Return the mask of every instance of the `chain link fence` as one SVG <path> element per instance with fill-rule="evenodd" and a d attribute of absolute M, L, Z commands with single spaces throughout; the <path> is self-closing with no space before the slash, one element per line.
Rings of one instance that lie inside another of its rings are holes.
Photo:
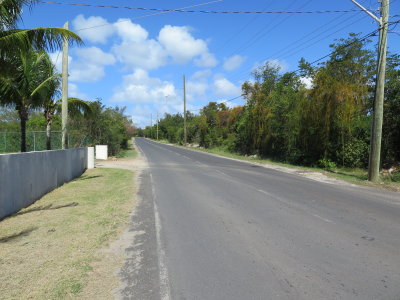
<path fill-rule="evenodd" d="M 0 132 L 0 153 L 11 153 L 20 152 L 21 132 Z M 46 131 L 26 131 L 26 144 L 28 152 L 33 151 L 41 151 L 46 150 Z M 68 137 L 68 143 L 69 147 L 84 147 L 89 145 L 89 140 L 85 137 L 77 135 L 71 134 Z M 57 150 L 62 148 L 61 141 L 61 131 L 52 131 L 51 136 L 51 146 L 52 150 Z"/>

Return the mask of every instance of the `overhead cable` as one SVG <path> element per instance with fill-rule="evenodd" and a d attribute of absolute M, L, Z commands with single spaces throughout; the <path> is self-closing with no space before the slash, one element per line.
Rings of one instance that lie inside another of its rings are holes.
<path fill-rule="evenodd" d="M 191 13 L 217 14 L 313 14 L 336 13 L 342 13 L 359 12 L 359 9 L 341 10 L 326 10 L 304 11 L 221 11 L 199 10 L 173 9 L 149 8 L 121 6 L 105 5 L 82 3 L 61 2 L 51 1 L 37 0 L 38 3 L 50 4 L 63 5 L 80 6 L 91 7 L 104 8 L 123 9 L 134 10 L 149 11 L 168 12 Z"/>

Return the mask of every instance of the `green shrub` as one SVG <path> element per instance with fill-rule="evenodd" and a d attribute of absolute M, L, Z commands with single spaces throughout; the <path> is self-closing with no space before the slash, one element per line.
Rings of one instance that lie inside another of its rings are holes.
<path fill-rule="evenodd" d="M 368 162 L 369 145 L 363 140 L 357 139 L 352 139 L 345 145 L 340 156 L 341 156 L 343 165 L 347 167 L 356 168 L 361 168 L 367 166 Z"/>
<path fill-rule="evenodd" d="M 332 161 L 328 159 L 324 158 L 318 161 L 318 166 L 321 168 L 323 168 L 327 170 L 332 170 L 336 168 L 337 167 L 335 163 L 335 162 Z"/>

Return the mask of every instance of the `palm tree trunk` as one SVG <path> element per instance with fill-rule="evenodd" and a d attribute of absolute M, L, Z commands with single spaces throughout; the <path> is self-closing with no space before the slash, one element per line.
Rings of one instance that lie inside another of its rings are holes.
<path fill-rule="evenodd" d="M 19 110 L 18 111 L 20 119 L 20 125 L 21 135 L 20 148 L 21 152 L 25 152 L 27 151 L 26 144 L 26 123 L 28 119 L 28 112 L 26 108 L 22 108 Z"/>
<path fill-rule="evenodd" d="M 46 148 L 47 150 L 51 150 L 51 121 L 47 121 L 46 130 Z"/>

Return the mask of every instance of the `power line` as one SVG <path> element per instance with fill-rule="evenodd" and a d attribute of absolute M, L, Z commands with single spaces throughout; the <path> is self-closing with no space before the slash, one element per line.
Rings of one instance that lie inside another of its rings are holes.
<path fill-rule="evenodd" d="M 133 10 L 149 11 L 168 12 L 191 13 L 216 14 L 313 14 L 336 13 L 345 13 L 356 12 L 361 11 L 357 9 L 345 10 L 327 10 L 305 11 L 220 11 L 198 10 L 174 9 L 149 8 L 137 7 L 120 6 L 108 5 L 104 5 L 81 3 L 62 2 L 48 1 L 39 0 L 36 2 L 47 4 L 65 5 L 76 6 L 80 6 L 102 8 L 124 9 Z"/>
<path fill-rule="evenodd" d="M 296 50 L 301 46 L 305 45 L 309 42 L 314 40 L 314 39 L 318 38 L 323 34 L 328 32 L 334 28 L 336 29 L 339 24 L 343 24 L 357 16 L 358 14 L 353 15 L 348 18 L 342 20 L 340 19 L 347 14 L 343 14 L 336 18 L 335 18 L 324 24 L 316 28 L 312 31 L 298 39 L 289 45 L 288 45 L 281 49 L 270 55 L 272 58 L 279 54 L 278 58 L 283 56 Z M 333 25 L 322 31 L 320 30 L 333 23 Z M 329 35 L 329 36 L 343 29 L 343 27 L 333 33 Z M 319 41 L 328 37 L 328 35 L 318 40 Z M 357 20 L 356 22 L 361 20 L 367 16 L 363 16 L 363 18 Z M 355 23 L 351 23 L 351 24 L 345 26 L 349 26 Z M 309 36 L 310 38 L 306 40 Z"/>
<path fill-rule="evenodd" d="M 224 49 L 230 42 L 236 38 L 237 38 L 238 34 L 239 34 L 242 32 L 252 23 L 260 16 L 258 15 L 256 15 L 248 22 L 237 31 L 233 34 L 232 34 L 228 40 L 224 42 L 222 46 L 221 45 L 220 50 Z M 266 6 L 263 8 L 265 9 L 275 0 L 270 0 Z"/>
<path fill-rule="evenodd" d="M 246 43 L 241 46 L 236 50 L 232 52 L 242 53 L 245 50 L 249 48 L 253 45 L 260 41 L 262 36 L 265 36 L 281 24 L 283 23 L 291 17 L 294 15 L 287 15 L 287 16 L 274 25 L 272 21 L 266 26 L 262 28 L 257 32 L 249 39 L 248 39 Z M 309 4 L 312 0 L 309 0 L 304 4 L 299 7 L 303 8 Z M 292 2 L 287 8 L 291 7 L 295 2 Z M 276 16 L 274 20 L 275 20 L 280 17 Z"/>
<path fill-rule="evenodd" d="M 243 95 L 244 94 L 237 96 L 228 100 L 222 101 L 223 102 L 218 102 L 218 100 L 210 101 L 208 102 L 214 102 L 220 104 L 224 104 L 232 101 L 242 97 Z M 202 110 L 204 108 L 199 109 L 189 110 L 189 111 L 193 112 Z"/>
<path fill-rule="evenodd" d="M 361 38 L 340 47 L 339 46 L 340 50 L 343 49 L 344 49 L 358 42 L 360 42 L 364 41 L 369 38 L 376 35 L 376 33 L 378 33 L 380 29 L 377 29 L 369 33 Z M 313 65 L 332 55 L 338 51 L 336 50 L 320 58 L 309 63 L 311 65 Z M 296 70 L 289 73 L 296 73 L 302 70 L 300 68 Z"/>
<path fill-rule="evenodd" d="M 149 14 L 131 18 L 127 20 L 118 21 L 110 24 L 111 23 L 107 23 L 99 25 L 89 27 L 81 28 L 75 30 L 76 32 L 80 31 L 87 30 L 100 27 L 109 26 L 113 26 L 114 24 L 126 22 L 133 20 L 136 20 L 145 18 L 153 16 L 162 15 L 162 14 L 171 13 L 170 11 L 166 11 L 164 12 L 160 12 Z M 212 1 L 198 4 L 184 7 L 177 9 L 184 9 L 196 7 L 225 1 L 226 0 L 214 0 L 216 1 Z"/>
<path fill-rule="evenodd" d="M 319 37 L 323 33 L 327 32 L 336 27 L 336 25 L 331 27 L 315 36 L 301 43 L 295 47 L 289 45 L 281 50 L 274 53 L 271 57 L 274 59 L 278 59 L 290 57 L 299 52 L 306 49 L 327 38 L 345 29 L 349 26 L 354 24 L 366 18 L 367 16 L 358 19 L 350 23 L 331 33 L 323 37 L 312 43 L 307 45 L 306 44 Z M 308 34 L 302 38 L 294 42 L 292 45 L 296 44 L 304 38 L 319 30 L 317 29 Z M 238 72 L 232 76 L 236 77 L 244 73 L 248 73 L 252 69 L 244 71 Z M 353 18 L 353 16 L 340 23 L 342 24 L 347 21 Z M 324 25 L 319 27 L 321 28 L 333 22 L 331 21 Z M 278 57 L 273 57 L 274 55 L 281 53 Z M 305 47 L 299 48 L 303 45 L 306 45 Z M 393 0 L 396 1 L 398 0 Z"/>
<path fill-rule="evenodd" d="M 331 33 L 326 36 L 321 38 L 306 46 L 299 49 L 297 48 L 287 51 L 284 52 L 285 54 L 282 54 L 277 57 L 277 59 L 281 58 L 285 55 L 285 57 L 289 57 L 312 46 L 321 41 L 343 30 L 344 29 L 348 28 L 349 25 L 352 25 L 366 18 L 368 16 L 363 16 L 363 17 L 356 20 L 347 25 L 346 25 L 335 31 Z M 299 46 L 301 46 L 313 40 L 319 36 L 317 36 L 305 42 L 300 44 Z M 330 29 L 323 32 L 324 33 L 330 30 Z"/>

